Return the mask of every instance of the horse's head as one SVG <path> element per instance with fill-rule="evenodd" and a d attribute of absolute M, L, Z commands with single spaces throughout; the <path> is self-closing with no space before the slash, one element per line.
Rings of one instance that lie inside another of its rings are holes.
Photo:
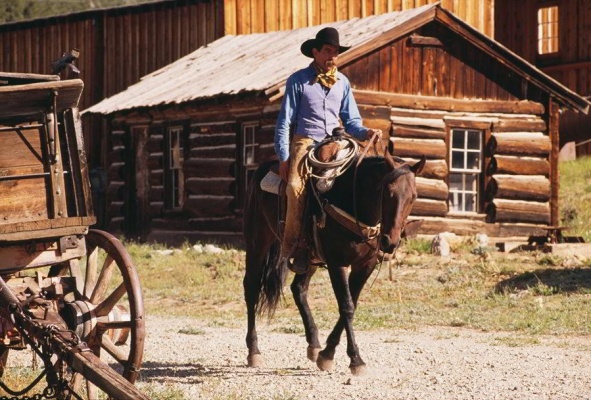
<path fill-rule="evenodd" d="M 382 200 L 382 212 L 381 231 L 379 241 L 380 250 L 384 253 L 392 254 L 399 245 L 406 220 L 410 213 L 414 202 L 417 196 L 415 177 L 423 169 L 425 162 L 424 156 L 419 162 L 412 165 L 402 162 L 397 162 L 387 153 L 386 159 L 392 170 L 384 179 L 383 183 Z"/>

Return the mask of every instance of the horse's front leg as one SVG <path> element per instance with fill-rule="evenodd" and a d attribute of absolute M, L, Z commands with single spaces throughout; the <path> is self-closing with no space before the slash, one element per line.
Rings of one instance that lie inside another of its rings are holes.
<path fill-rule="evenodd" d="M 327 339 L 327 346 L 319 355 L 318 367 L 322 370 L 332 370 L 335 351 L 340 341 L 343 329 L 347 329 L 347 338 L 348 342 L 347 353 L 351 359 L 350 369 L 353 375 L 359 375 L 363 373 L 365 369 L 365 364 L 361 358 L 355 340 L 352 325 L 354 314 L 360 294 L 364 286 L 374 269 L 370 263 L 360 267 L 358 266 L 353 266 L 348 278 L 348 284 L 347 286 L 346 267 L 344 271 L 345 276 L 340 277 L 343 281 L 353 305 L 353 311 L 348 314 L 341 311 L 341 309 L 338 292 L 335 290 L 339 304 L 340 316 L 335 326 Z M 331 280 L 333 283 L 333 289 L 335 285 L 331 274 Z"/>
<path fill-rule="evenodd" d="M 307 354 L 308 359 L 315 362 L 317 359 L 318 353 L 321 347 L 318 337 L 318 330 L 309 306 L 307 297 L 310 280 L 318 268 L 315 266 L 311 266 L 306 274 L 296 274 L 291 285 L 291 290 L 297 307 L 300 313 L 304 326 L 307 343 L 308 343 Z"/>
<path fill-rule="evenodd" d="M 339 267 L 337 268 L 329 268 L 330 279 L 336 296 L 339 310 L 339 321 L 342 321 L 347 334 L 347 353 L 351 359 L 350 368 L 353 374 L 357 374 L 365 365 L 359 354 L 354 335 L 352 324 L 355 310 L 355 306 L 348 283 L 348 267 Z M 337 324 L 327 339 L 326 347 L 318 354 L 317 365 L 321 370 L 331 370 L 333 367 L 333 363 L 335 351 L 340 341 L 340 334 L 343 330 L 338 328 L 339 323 Z"/>

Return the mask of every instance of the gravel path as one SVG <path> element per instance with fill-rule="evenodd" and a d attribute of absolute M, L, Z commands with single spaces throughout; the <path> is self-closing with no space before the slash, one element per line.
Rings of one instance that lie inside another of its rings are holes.
<path fill-rule="evenodd" d="M 502 333 L 479 332 L 460 328 L 429 328 L 417 331 L 390 330 L 386 331 L 357 331 L 357 337 L 362 356 L 368 365 L 368 373 L 362 377 L 352 377 L 349 372 L 344 339 L 336 354 L 334 372 L 321 372 L 306 357 L 306 343 L 303 335 L 274 333 L 269 326 L 259 323 L 259 344 L 265 358 L 265 366 L 257 369 L 246 368 L 245 329 L 209 328 L 197 321 L 150 317 L 142 377 L 143 382 L 170 385 L 183 391 L 187 399 L 323 399 L 405 399 L 436 400 L 487 399 L 536 400 L 591 399 L 591 337 L 539 337 L 533 338 Z M 189 330 L 194 334 L 180 334 L 179 330 Z M 328 332 L 322 332 L 323 339 Z"/>

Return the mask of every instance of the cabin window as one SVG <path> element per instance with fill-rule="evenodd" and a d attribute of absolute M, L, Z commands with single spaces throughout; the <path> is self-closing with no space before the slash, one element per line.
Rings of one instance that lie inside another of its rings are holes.
<path fill-rule="evenodd" d="M 257 158 L 257 151 L 259 144 L 257 141 L 257 135 L 259 131 L 259 123 L 258 122 L 247 122 L 242 125 L 241 144 L 241 169 L 238 174 L 240 178 L 239 187 L 239 204 L 243 204 L 245 198 L 248 190 L 248 185 L 250 180 L 258 165 L 256 162 Z"/>
<path fill-rule="evenodd" d="M 453 128 L 451 132 L 449 187 L 449 210 L 455 212 L 479 212 L 480 197 L 479 198 L 482 169 L 482 149 L 483 133 L 481 130 L 469 129 L 457 129 Z"/>
<path fill-rule="evenodd" d="M 174 127 L 169 127 L 166 132 L 165 145 L 165 209 L 170 210 L 181 208 L 183 204 L 183 172 L 182 168 L 183 162 L 183 154 L 184 150 L 182 142 L 182 138 L 183 128 L 179 126 Z"/>
<path fill-rule="evenodd" d="M 557 5 L 550 6 L 543 6 L 538 8 L 537 23 L 538 54 L 541 55 L 558 53 L 559 49 L 559 9 Z"/>

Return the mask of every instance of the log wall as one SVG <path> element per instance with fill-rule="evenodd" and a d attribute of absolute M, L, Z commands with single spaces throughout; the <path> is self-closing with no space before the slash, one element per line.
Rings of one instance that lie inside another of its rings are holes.
<path fill-rule="evenodd" d="M 446 103 L 444 99 L 426 96 L 419 97 L 400 94 L 383 94 L 379 92 L 356 90 L 355 94 L 358 102 L 363 105 L 362 117 L 375 126 L 390 123 L 390 140 L 393 154 L 410 162 L 416 162 L 424 155 L 427 160 L 425 167 L 417 179 L 418 198 L 412 209 L 412 217 L 423 218 L 453 218 L 448 224 L 453 227 L 453 219 L 461 217 L 472 221 L 477 226 L 492 224 L 487 233 L 501 232 L 498 223 L 541 225 L 550 223 L 551 184 L 549 179 L 551 168 L 549 160 L 552 146 L 544 119 L 545 109 L 540 104 L 525 102 L 515 102 L 464 100 L 456 100 Z M 483 184 L 478 195 L 482 200 L 479 212 L 456 216 L 449 214 L 448 205 L 449 190 L 448 181 L 449 172 L 450 132 L 452 128 L 464 128 L 474 126 L 485 131 L 483 147 Z M 374 110 L 389 107 L 389 120 L 385 121 L 385 113 Z M 427 233 L 429 229 L 436 229 L 434 224 L 426 224 L 420 231 Z M 518 233 L 526 229 L 515 226 L 514 232 Z M 460 224 L 466 230 L 465 221 Z M 381 122 L 373 120 L 381 117 Z"/>
<path fill-rule="evenodd" d="M 110 206 L 108 210 L 109 229 L 125 233 L 128 237 L 138 237 L 138 231 L 144 226 L 148 227 L 145 239 L 180 243 L 184 240 L 209 240 L 213 237 L 220 240 L 235 242 L 241 237 L 242 225 L 242 202 L 247 188 L 242 184 L 249 178 L 249 170 L 274 155 L 273 143 L 275 123 L 278 106 L 261 106 L 251 100 L 246 102 L 230 102 L 217 106 L 208 105 L 201 108 L 186 107 L 185 109 L 168 112 L 152 111 L 152 123 L 147 114 L 135 113 L 114 121 L 121 128 L 113 130 L 112 139 L 113 146 L 109 154 L 109 187 L 107 193 Z M 165 205 L 166 188 L 166 131 L 173 126 L 183 126 L 183 176 L 184 196 L 181 208 L 167 209 Z M 131 133 L 136 127 L 148 124 L 148 138 L 145 147 L 147 171 L 148 211 L 142 220 L 133 220 L 134 203 L 137 191 L 133 182 L 139 178 L 130 156 L 135 146 Z M 242 167 L 242 128 L 245 124 L 256 128 L 255 163 L 250 166 Z"/>

